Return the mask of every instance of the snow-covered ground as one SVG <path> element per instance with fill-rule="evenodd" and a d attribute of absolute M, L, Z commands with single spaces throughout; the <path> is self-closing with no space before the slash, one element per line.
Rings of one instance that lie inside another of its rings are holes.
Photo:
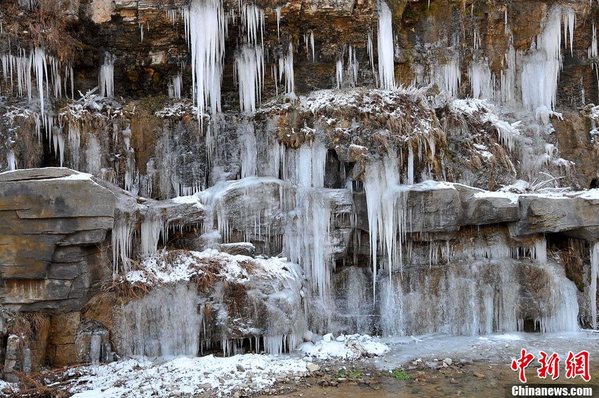
<path fill-rule="evenodd" d="M 199 394 L 222 396 L 230 396 L 236 393 L 246 394 L 260 391 L 271 386 L 278 381 L 303 376 L 310 373 L 311 363 L 315 360 L 351 360 L 385 354 L 390 349 L 376 338 L 364 335 L 337 336 L 327 335 L 322 339 L 314 343 L 304 343 L 296 353 L 281 356 L 248 354 L 225 357 L 208 356 L 191 358 L 183 357 L 179 358 L 153 360 L 146 358 L 135 358 L 102 365 L 74 368 L 68 371 L 73 376 L 80 374 L 73 379 L 73 383 L 69 388 L 76 398 L 107 398 L 161 396 L 187 396 Z"/>
<path fill-rule="evenodd" d="M 102 398 L 164 396 L 183 396 L 210 393 L 220 396 L 230 396 L 235 392 L 249 393 L 261 390 L 274 384 L 279 378 L 300 376 L 307 373 L 307 362 L 300 358 L 278 357 L 265 355 L 247 354 L 224 358 L 210 356 L 191 358 L 178 358 L 166 361 L 154 361 L 144 358 L 124 360 L 105 365 L 84 367 L 74 370 L 82 373 L 70 391 L 74 393 L 74 398 Z"/>

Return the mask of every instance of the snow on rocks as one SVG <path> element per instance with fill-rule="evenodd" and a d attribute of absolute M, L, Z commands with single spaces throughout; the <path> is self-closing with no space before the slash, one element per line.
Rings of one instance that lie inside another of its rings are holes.
<path fill-rule="evenodd" d="M 232 255 L 212 249 L 200 252 L 192 251 L 162 251 L 143 260 L 139 270 L 129 271 L 124 278 L 127 282 L 148 285 L 158 285 L 189 281 L 196 276 L 200 276 L 210 273 L 228 282 L 242 283 L 253 275 L 258 275 L 283 280 L 291 278 L 298 279 L 294 266 L 284 258 L 275 257 L 266 259 L 260 258 L 254 258 L 242 255 Z"/>
<path fill-rule="evenodd" d="M 307 357 L 321 360 L 342 359 L 354 360 L 363 357 L 381 356 L 390 351 L 387 345 L 368 335 L 340 335 L 335 339 L 331 333 L 323 336 L 322 340 L 317 341 L 316 343 L 308 342 L 303 343 L 300 347 L 301 352 Z"/>
<path fill-rule="evenodd" d="M 250 394 L 266 388 L 274 384 L 277 379 L 288 376 L 301 376 L 308 373 L 306 361 L 296 358 L 284 358 L 265 355 L 246 354 L 223 358 L 219 358 L 212 355 L 194 358 L 181 357 L 161 363 L 144 358 L 132 359 L 99 366 L 90 366 L 71 369 L 69 373 L 82 375 L 74 380 L 69 389 L 74 398 L 114 398 L 127 397 L 132 398 L 156 395 L 165 396 L 195 396 L 202 394 L 213 396 L 231 396 L 237 393 Z"/>

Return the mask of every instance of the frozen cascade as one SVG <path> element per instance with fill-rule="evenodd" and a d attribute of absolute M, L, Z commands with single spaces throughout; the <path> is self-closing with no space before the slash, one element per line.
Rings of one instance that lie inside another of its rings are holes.
<path fill-rule="evenodd" d="M 10 150 L 7 155 L 7 168 L 9 171 L 16 170 L 17 168 L 17 164 L 15 155 L 13 151 L 11 150 Z"/>
<path fill-rule="evenodd" d="M 264 22 L 265 18 L 263 10 L 253 4 L 245 4 L 242 8 L 241 19 L 244 21 L 243 26 L 245 28 L 247 43 L 258 45 L 257 44 L 262 45 L 263 41 L 264 27 Z"/>
<path fill-rule="evenodd" d="M 303 265 L 304 271 L 314 293 L 318 293 L 321 300 L 330 300 L 331 276 L 333 270 L 332 247 L 330 240 L 331 208 L 331 202 L 326 191 L 311 189 L 302 194 L 294 217 L 295 223 L 285 234 L 285 247 L 291 261 Z"/>
<path fill-rule="evenodd" d="M 172 98 L 177 99 L 181 99 L 182 77 L 180 73 L 172 77 L 171 82 L 168 89 L 169 91 L 169 97 Z"/>
<path fill-rule="evenodd" d="M 104 97 L 112 97 L 114 94 L 114 63 L 115 59 L 113 55 L 107 52 L 104 56 L 104 61 L 100 68 L 99 75 L 99 81 L 100 95 Z"/>
<path fill-rule="evenodd" d="M 469 75 L 471 83 L 472 97 L 482 99 L 493 99 L 493 81 L 491 72 L 487 62 L 485 61 L 472 62 L 469 71 Z"/>
<path fill-rule="evenodd" d="M 143 222 L 141 224 L 141 231 L 140 235 L 141 239 L 140 250 L 140 255 L 145 256 L 150 255 L 156 253 L 161 233 L 163 230 L 163 223 L 161 219 L 155 215 L 147 215 Z"/>
<path fill-rule="evenodd" d="M 432 77 L 431 81 L 433 81 L 443 90 L 456 98 L 459 93 L 459 88 L 461 81 L 461 75 L 459 57 L 459 53 L 451 57 L 448 63 L 436 66 L 433 71 L 434 75 Z"/>
<path fill-rule="evenodd" d="M 533 111 L 540 107 L 544 107 L 548 109 L 553 109 L 555 105 L 559 74 L 562 63 L 561 51 L 562 35 L 562 19 L 567 20 L 566 35 L 570 32 L 570 39 L 573 40 L 573 34 L 575 15 L 573 9 L 556 6 L 551 9 L 542 33 L 538 35 L 530 53 L 522 56 L 522 69 L 521 80 L 522 102 L 527 109 Z"/>
<path fill-rule="evenodd" d="M 377 77 L 377 75 L 375 71 L 374 54 L 374 49 L 372 37 L 372 33 L 370 32 L 369 31 L 367 38 L 367 52 L 371 69 L 376 81 Z"/>
<path fill-rule="evenodd" d="M 262 86 L 264 79 L 264 55 L 261 46 L 243 46 L 241 50 L 235 55 L 235 67 L 239 88 L 239 94 L 240 108 L 242 113 L 253 113 L 256 109 L 256 101 L 260 102 Z"/>
<path fill-rule="evenodd" d="M 366 194 L 370 247 L 371 266 L 373 277 L 373 298 L 376 298 L 376 283 L 378 264 L 378 260 L 379 236 L 383 236 L 384 232 L 389 230 L 387 223 L 391 220 L 386 219 L 383 214 L 385 205 L 384 195 L 389 187 L 393 186 L 399 183 L 399 169 L 396 156 L 387 156 L 381 161 L 377 161 L 366 165 L 364 177 L 364 189 Z"/>
<path fill-rule="evenodd" d="M 394 48 L 392 22 L 392 13 L 385 1 L 381 0 L 378 3 L 378 12 L 379 16 L 378 23 L 378 66 L 380 85 L 382 88 L 390 90 L 395 88 L 394 71 Z"/>
<path fill-rule="evenodd" d="M 11 91 L 16 90 L 17 96 L 23 96 L 27 95 L 28 100 L 32 101 L 34 93 L 39 101 L 40 114 L 46 117 L 46 103 L 51 92 L 57 98 L 61 97 L 63 92 L 67 92 L 67 82 L 70 77 L 71 83 L 71 93 L 73 90 L 73 75 L 71 66 L 64 66 L 55 58 L 46 54 L 43 48 L 32 48 L 28 54 L 24 49 L 18 48 L 18 55 L 14 55 L 10 52 L 1 54 L 0 59 L 3 80 L 10 86 Z"/>
<path fill-rule="evenodd" d="M 257 144 L 254 129 L 254 124 L 244 118 L 239 125 L 238 134 L 240 138 L 241 152 L 241 178 L 255 176 L 257 172 Z"/>
<path fill-rule="evenodd" d="M 597 286 L 599 275 L 599 242 L 597 242 L 592 246 L 591 259 L 591 277 L 589 293 L 590 293 L 590 303 L 591 309 L 592 327 L 593 329 L 597 329 L 598 325 L 597 316 Z"/>
<path fill-rule="evenodd" d="M 539 264 L 544 265 L 542 264 L 547 264 L 548 260 L 547 255 L 547 242 L 545 237 L 535 240 L 534 249 L 534 253 L 533 257 L 536 259 Z"/>
<path fill-rule="evenodd" d="M 527 302 L 521 290 L 531 288 L 517 270 L 524 266 L 509 258 L 500 260 L 482 260 L 462 265 L 449 265 L 428 271 L 408 270 L 401 274 L 395 274 L 392 281 L 385 278 L 381 281 L 380 303 L 381 327 L 384 335 L 404 335 L 434 333 L 446 333 L 456 335 L 471 335 L 519 331 L 524 330 L 525 319 L 532 321 L 535 330 L 542 332 L 574 331 L 578 329 L 577 321 L 578 307 L 576 299 L 576 288 L 556 264 L 527 266 L 546 283 L 541 292 L 536 292 L 533 300 Z"/>
<path fill-rule="evenodd" d="M 358 76 L 359 64 L 357 60 L 356 54 L 354 50 L 352 44 L 349 47 L 348 57 L 347 70 L 350 81 L 351 86 L 354 87 L 357 85 L 358 80 Z"/>
<path fill-rule="evenodd" d="M 112 233 L 113 268 L 113 278 L 120 274 L 128 272 L 130 268 L 130 261 L 132 246 L 132 242 L 134 230 L 134 227 L 130 221 L 124 218 L 120 217 L 119 218 L 115 217 Z M 119 263 L 121 264 L 119 268 Z"/>
<path fill-rule="evenodd" d="M 588 50 L 588 57 L 594 59 L 599 57 L 599 49 L 597 37 L 597 31 L 595 23 L 593 21 L 592 28 L 592 41 L 591 45 Z"/>
<path fill-rule="evenodd" d="M 298 150 L 291 153 L 292 160 L 287 164 L 289 168 L 287 174 L 290 179 L 301 188 L 320 188 L 324 187 L 324 179 L 327 150 L 324 144 L 318 140 L 311 143 L 304 143 Z"/>
<path fill-rule="evenodd" d="M 278 78 L 281 82 L 284 75 L 285 79 L 285 94 L 293 94 L 295 89 L 294 84 L 294 77 L 293 54 L 293 46 L 291 42 L 289 44 L 288 54 L 282 58 L 279 58 L 279 74 Z"/>
<path fill-rule="evenodd" d="M 85 154 L 86 162 L 88 166 L 87 171 L 95 176 L 99 176 L 101 171 L 102 164 L 101 153 L 101 148 L 97 138 L 93 135 L 89 135 L 87 148 Z"/>
<path fill-rule="evenodd" d="M 343 82 L 343 59 L 338 59 L 336 62 L 336 81 L 337 89 L 341 89 Z"/>
<path fill-rule="evenodd" d="M 188 286 L 179 284 L 169 288 L 165 287 L 153 290 L 140 299 L 133 300 L 117 309 L 115 318 L 117 338 L 120 353 L 126 356 L 141 355 L 153 357 L 186 356 L 196 356 L 199 352 L 199 339 L 203 320 L 201 314 L 198 313 L 198 297 L 195 286 Z"/>
<path fill-rule="evenodd" d="M 198 119 L 202 120 L 206 109 L 209 105 L 212 115 L 221 111 L 221 89 L 222 67 L 225 45 L 225 18 L 222 0 L 192 0 L 190 6 L 184 10 L 184 15 L 186 35 L 191 53 L 192 79 L 192 87 L 194 102 L 198 109 Z"/>
<path fill-rule="evenodd" d="M 366 334 L 371 333 L 374 315 L 372 309 L 372 300 L 369 287 L 371 280 L 368 270 L 362 267 L 357 267 L 353 266 L 342 269 L 335 275 L 341 294 L 336 297 L 336 315 L 343 320 L 344 324 L 348 325 L 349 329 L 356 333 L 362 333 Z"/>

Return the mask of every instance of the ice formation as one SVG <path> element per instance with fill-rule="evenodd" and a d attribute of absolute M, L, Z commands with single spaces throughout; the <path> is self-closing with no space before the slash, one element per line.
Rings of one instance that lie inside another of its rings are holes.
<path fill-rule="evenodd" d="M 294 77 L 293 54 L 293 46 L 290 42 L 287 55 L 279 59 L 279 64 L 278 66 L 279 70 L 279 74 L 278 78 L 281 82 L 284 76 L 285 79 L 285 94 L 293 94 L 295 89 L 294 84 Z"/>
<path fill-rule="evenodd" d="M 169 97 L 172 98 L 177 99 L 181 99 L 182 77 L 181 73 L 176 75 L 172 76 L 171 80 L 171 84 L 169 86 Z"/>
<path fill-rule="evenodd" d="M 597 30 L 594 22 L 593 21 L 592 30 L 592 41 L 591 45 L 588 50 L 588 58 L 595 59 L 599 57 L 599 48 L 597 38 Z"/>
<path fill-rule="evenodd" d="M 154 215 L 147 215 L 145 220 L 142 222 L 140 230 L 140 255 L 149 255 L 154 254 L 157 250 L 160 237 L 163 230 L 163 222 L 158 216 Z"/>
<path fill-rule="evenodd" d="M 256 111 L 256 103 L 260 101 L 262 87 L 264 79 L 264 58 L 263 51 L 261 46 L 244 46 L 237 54 L 235 60 L 235 65 L 239 88 L 239 99 L 241 112 L 246 113 L 251 113 Z"/>
<path fill-rule="evenodd" d="M 379 15 L 378 26 L 378 34 L 377 38 L 378 42 L 378 67 L 380 86 L 385 89 L 389 90 L 395 88 L 394 71 L 394 45 L 393 40 L 392 17 L 391 11 L 385 1 L 378 1 L 378 11 Z"/>
<path fill-rule="evenodd" d="M 188 8 L 184 9 L 184 15 L 186 34 L 191 53 L 192 79 L 192 88 L 194 101 L 198 109 L 197 116 L 201 120 L 206 112 L 208 106 L 212 114 L 220 112 L 221 106 L 221 90 L 222 68 L 225 46 L 225 21 L 222 0 L 193 0 Z"/>
<path fill-rule="evenodd" d="M 281 12 L 281 7 L 276 7 L 275 10 L 276 17 L 277 31 L 277 36 L 280 40 L 280 30 Z"/>
<path fill-rule="evenodd" d="M 100 68 L 99 75 L 99 79 L 100 95 L 104 97 L 112 97 L 114 94 L 114 62 L 115 60 L 113 55 L 109 53 L 105 53 L 103 63 Z"/>
<path fill-rule="evenodd" d="M 483 61 L 473 62 L 470 67 L 469 74 L 471 84 L 472 96 L 473 98 L 488 99 L 493 99 L 494 96 L 493 91 L 493 81 L 491 72 L 487 62 Z"/>
<path fill-rule="evenodd" d="M 262 45 L 263 41 L 264 23 L 264 11 L 257 6 L 252 4 L 246 4 L 242 7 L 241 18 L 244 22 L 243 25 L 245 29 L 247 42 L 253 44 L 258 44 Z"/>
<path fill-rule="evenodd" d="M 178 285 L 172 288 L 163 288 L 154 290 L 144 297 L 124 305 L 117 310 L 116 323 L 116 331 L 118 338 L 119 351 L 128 356 L 139 355 L 154 357 L 160 356 L 164 357 L 185 355 L 190 356 L 196 356 L 199 352 L 199 337 L 202 324 L 201 314 L 197 312 L 198 298 L 195 288 L 184 285 Z"/>
<path fill-rule="evenodd" d="M 74 78 L 72 68 L 68 65 L 63 65 L 54 57 L 46 54 L 45 49 L 36 47 L 30 50 L 29 54 L 23 49 L 19 48 L 16 55 L 11 52 L 0 54 L 0 60 L 2 67 L 2 76 L 5 82 L 8 82 L 12 91 L 16 90 L 18 96 L 27 96 L 28 100 L 31 101 L 36 93 L 40 112 L 43 117 L 47 117 L 47 109 L 48 96 L 50 92 L 57 98 L 70 91 L 72 97 L 73 93 Z M 67 83 L 70 79 L 70 90 L 67 90 Z"/>
<path fill-rule="evenodd" d="M 514 250 L 500 240 L 490 246 L 486 243 L 481 253 L 466 263 L 435 268 L 430 271 L 411 269 L 402 274 L 397 274 L 391 279 L 384 278 L 381 282 L 380 298 L 382 329 L 388 335 L 403 335 L 433 333 L 438 332 L 459 335 L 473 335 L 499 332 L 522 331 L 527 327 L 541 332 L 578 331 L 578 308 L 575 285 L 568 279 L 560 266 L 546 262 L 544 239 L 540 239 L 528 250 Z M 520 279 L 517 269 L 522 266 L 513 260 L 526 255 L 535 260 L 535 264 L 526 266 L 543 280 L 545 285 L 541 291 L 534 291 L 535 304 L 523 303 L 527 296 L 521 293 L 528 285 Z M 526 326 L 524 318 L 532 318 L 533 324 Z M 476 253 L 476 247 L 472 247 L 472 254 Z"/>
<path fill-rule="evenodd" d="M 461 81 L 461 73 L 460 69 L 459 56 L 456 54 L 450 58 L 448 63 L 437 65 L 433 72 L 434 74 L 432 80 L 443 90 L 455 97 L 459 94 L 459 88 Z"/>
<path fill-rule="evenodd" d="M 17 164 L 14 152 L 11 149 L 8 153 L 7 158 L 7 167 L 9 171 L 12 170 L 16 170 L 17 168 Z"/>
<path fill-rule="evenodd" d="M 339 58 L 336 62 L 336 81 L 337 89 L 341 88 L 343 84 L 343 60 Z"/>
<path fill-rule="evenodd" d="M 133 226 L 127 219 L 120 219 L 115 221 L 113 228 L 112 235 L 113 267 L 113 276 L 115 277 L 118 275 L 129 271 L 132 246 Z"/>
<path fill-rule="evenodd" d="M 572 45 L 575 15 L 572 9 L 559 6 L 555 6 L 551 10 L 543 30 L 536 39 L 535 43 L 529 54 L 523 55 L 522 60 L 521 88 L 523 105 L 532 112 L 539 107 L 544 107 L 550 109 L 554 108 L 556 99 L 557 87 L 562 61 L 561 47 L 563 35 L 566 39 L 570 35 L 570 47 Z M 566 27 L 562 36 L 562 21 L 566 21 Z"/>

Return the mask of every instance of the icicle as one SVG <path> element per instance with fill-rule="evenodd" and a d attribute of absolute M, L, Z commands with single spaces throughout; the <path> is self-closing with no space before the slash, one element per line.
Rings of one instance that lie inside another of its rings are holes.
<path fill-rule="evenodd" d="M 523 105 L 530 110 L 533 111 L 540 107 L 552 110 L 555 106 L 559 74 L 562 62 L 561 53 L 562 19 L 566 19 L 568 26 L 566 30 L 572 35 L 571 40 L 573 40 L 573 34 L 575 15 L 572 9 L 555 6 L 551 10 L 542 32 L 536 39 L 536 43 L 530 55 L 523 56 L 521 81 L 522 99 Z"/>
<path fill-rule="evenodd" d="M 574 10 L 570 8 L 563 8 L 562 11 L 562 17 L 564 28 L 564 37 L 566 44 L 566 49 L 568 42 L 568 36 L 569 38 L 569 44 L 572 56 L 573 56 L 574 42 L 574 33 L 575 29 L 576 15 Z"/>
<path fill-rule="evenodd" d="M 145 256 L 150 255 L 156 253 L 158 248 L 158 244 L 161 232 L 163 229 L 163 222 L 157 216 L 153 215 L 147 215 L 141 225 L 141 236 L 140 255 Z"/>
<path fill-rule="evenodd" d="M 379 16 L 378 25 L 378 65 L 380 84 L 382 88 L 390 90 L 395 88 L 394 73 L 394 46 L 393 41 L 392 18 L 391 11 L 384 0 L 379 0 L 378 5 L 379 10 L 378 11 Z"/>
<path fill-rule="evenodd" d="M 343 82 L 343 61 L 342 59 L 338 59 L 336 63 L 336 79 L 337 89 L 341 89 Z"/>
<path fill-rule="evenodd" d="M 251 4 L 244 4 L 241 15 L 246 34 L 247 43 L 256 45 L 259 44 L 261 45 L 263 41 L 264 21 L 264 11 L 255 5 Z"/>
<path fill-rule="evenodd" d="M 115 58 L 111 53 L 106 52 L 104 56 L 104 62 L 100 68 L 99 77 L 100 95 L 104 97 L 112 97 L 114 94 L 114 64 Z"/>
<path fill-rule="evenodd" d="M 176 9 L 170 9 L 166 10 L 167 19 L 172 23 L 173 27 L 176 23 L 178 19 L 178 10 Z"/>
<path fill-rule="evenodd" d="M 396 156 L 387 156 L 384 161 L 378 161 L 366 165 L 364 177 L 364 188 L 366 196 L 370 244 L 371 263 L 373 278 L 373 297 L 376 301 L 376 280 L 378 268 L 378 257 L 379 235 L 387 237 L 391 235 L 395 229 L 392 224 L 395 212 L 388 214 L 386 219 L 384 215 L 384 208 L 385 204 L 393 206 L 395 201 L 383 200 L 384 196 L 388 188 L 399 183 L 399 170 Z M 387 254 L 391 255 L 391 251 Z"/>
<path fill-rule="evenodd" d="M 349 46 L 348 63 L 348 68 L 347 66 L 348 75 L 350 80 L 350 84 L 354 87 L 357 85 L 358 77 L 358 73 L 359 65 L 352 45 Z"/>
<path fill-rule="evenodd" d="M 459 94 L 459 88 L 461 80 L 461 76 L 459 60 L 459 54 L 455 54 L 448 63 L 438 66 L 434 72 L 433 80 L 438 84 L 439 88 L 445 91 L 454 97 Z"/>
<path fill-rule="evenodd" d="M 176 356 L 197 356 L 200 348 L 200 339 L 202 327 L 202 311 L 198 311 L 198 296 L 195 287 L 178 284 L 173 286 L 163 286 L 159 289 L 153 289 L 146 295 L 138 299 L 130 300 L 125 304 L 118 306 L 114 321 L 119 338 L 115 341 L 119 353 L 128 356 L 171 357 Z"/>
<path fill-rule="evenodd" d="M 169 97 L 172 98 L 177 99 L 181 99 L 182 76 L 182 75 L 180 73 L 172 77 L 171 82 L 169 86 Z"/>
<path fill-rule="evenodd" d="M 314 33 L 312 30 L 310 33 L 310 44 L 312 57 L 312 61 L 315 62 L 315 46 L 314 37 Z"/>
<path fill-rule="evenodd" d="M 276 19 L 277 29 L 277 37 L 280 41 L 280 30 L 281 12 L 281 8 L 280 6 L 275 8 Z"/>
<path fill-rule="evenodd" d="M 289 42 L 289 47 L 288 54 L 284 57 L 279 59 L 279 80 L 285 75 L 285 94 L 294 94 L 294 76 L 293 53 L 293 45 Z"/>
<path fill-rule="evenodd" d="M 599 275 L 599 242 L 595 242 L 593 246 L 591 254 L 591 279 L 589 292 L 590 294 L 590 300 L 592 323 L 592 328 L 596 330 L 598 326 L 597 315 L 597 286 Z"/>
<path fill-rule="evenodd" d="M 17 163 L 15 155 L 13 150 L 11 148 L 7 154 L 7 167 L 9 171 L 12 171 L 17 169 Z"/>
<path fill-rule="evenodd" d="M 129 221 L 125 219 L 115 219 L 112 232 L 113 267 L 113 277 L 116 277 L 120 273 L 126 274 L 130 269 L 130 259 L 131 252 L 133 231 L 133 227 Z M 121 267 L 119 267 L 119 260 L 121 263 Z"/>
<path fill-rule="evenodd" d="M 491 72 L 486 60 L 483 62 L 473 62 L 469 69 L 469 75 L 471 84 L 472 96 L 474 98 L 493 100 L 493 86 Z"/>
<path fill-rule="evenodd" d="M 409 145 L 408 148 L 408 165 L 407 172 L 408 176 L 407 179 L 408 179 L 407 183 L 411 185 L 414 184 L 414 155 L 413 150 L 411 145 Z"/>
<path fill-rule="evenodd" d="M 596 59 L 599 55 L 599 49 L 597 37 L 597 30 L 595 24 L 593 20 L 592 29 L 592 43 L 588 50 L 588 58 L 592 59 Z"/>
<path fill-rule="evenodd" d="M 210 106 L 212 115 L 221 111 L 221 91 L 222 65 L 225 47 L 225 21 L 222 0 L 192 0 L 190 6 L 184 10 L 184 17 L 188 43 L 191 53 L 193 92 L 194 102 L 198 109 L 198 118 L 202 122 L 206 106 Z"/>
<path fill-rule="evenodd" d="M 538 263 L 542 265 L 546 265 L 548 261 L 547 256 L 547 245 L 546 238 L 544 237 L 539 239 L 535 240 L 534 251 L 534 257 L 538 262 Z"/>
<path fill-rule="evenodd" d="M 264 55 L 261 47 L 257 46 L 251 47 L 245 46 L 236 54 L 235 61 L 235 65 L 239 88 L 239 99 L 241 112 L 248 113 L 253 113 L 256 109 L 256 102 L 261 100 L 261 94 L 264 78 Z"/>

